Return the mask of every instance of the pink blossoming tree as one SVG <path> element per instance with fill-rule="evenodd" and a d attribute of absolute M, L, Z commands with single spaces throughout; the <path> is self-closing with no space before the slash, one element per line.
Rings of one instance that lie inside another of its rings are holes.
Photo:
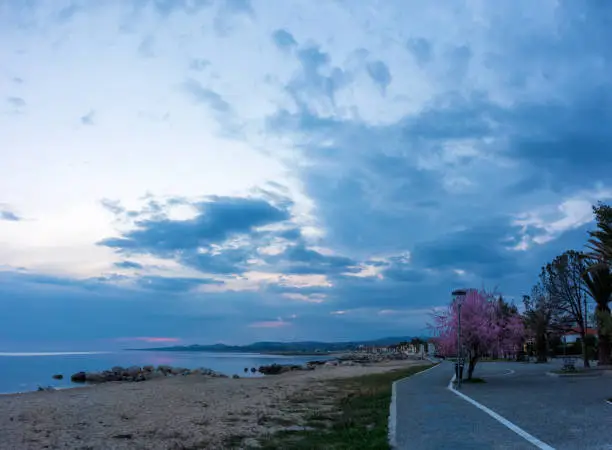
<path fill-rule="evenodd" d="M 500 354 L 517 352 L 524 338 L 524 327 L 522 319 L 516 308 L 503 301 L 501 298 L 482 290 L 471 289 L 467 291 L 461 302 L 461 333 L 462 355 L 468 358 L 468 367 L 467 378 L 471 380 L 476 364 L 480 357 L 493 354 Z M 445 311 L 433 313 L 434 323 L 430 325 L 436 336 L 435 341 L 440 353 L 446 356 L 457 354 L 458 306 L 458 301 L 453 301 Z"/>

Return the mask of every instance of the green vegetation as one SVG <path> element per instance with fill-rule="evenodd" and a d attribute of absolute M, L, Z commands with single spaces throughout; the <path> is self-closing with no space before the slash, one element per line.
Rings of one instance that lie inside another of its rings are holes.
<path fill-rule="evenodd" d="M 429 364 L 395 371 L 340 380 L 332 383 L 339 389 L 334 411 L 323 413 L 315 410 L 305 418 L 304 430 L 296 431 L 282 431 L 266 437 L 260 444 L 262 449 L 293 449 L 366 450 L 377 450 L 388 449 L 388 417 L 393 382 L 431 367 Z"/>
<path fill-rule="evenodd" d="M 486 383 L 486 380 L 482 379 L 484 378 L 472 377 L 471 379 L 467 379 L 462 381 L 463 384 L 473 384 Z"/>

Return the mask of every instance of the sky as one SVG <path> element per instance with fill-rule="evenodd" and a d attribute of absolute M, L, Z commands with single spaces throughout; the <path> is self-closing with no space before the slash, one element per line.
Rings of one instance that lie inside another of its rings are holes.
<path fill-rule="evenodd" d="M 566 249 L 582 249 L 593 223 L 591 204 L 612 198 L 612 80 L 612 3 L 594 0 L 440 0 L 436 1 L 352 0 L 0 0 L 0 351 L 101 349 L 180 343 L 246 343 L 262 340 L 342 340 L 427 334 L 432 309 L 448 304 L 453 288 L 486 286 L 517 302 L 531 289 L 541 266 Z"/>

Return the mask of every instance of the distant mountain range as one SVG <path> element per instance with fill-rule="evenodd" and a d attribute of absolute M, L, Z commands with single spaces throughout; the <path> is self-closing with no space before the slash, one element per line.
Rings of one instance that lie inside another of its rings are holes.
<path fill-rule="evenodd" d="M 313 341 L 291 342 L 257 342 L 252 344 L 240 346 L 224 345 L 226 344 L 202 345 L 176 346 L 156 348 L 134 349 L 129 350 L 154 351 L 167 351 L 218 352 L 229 353 L 233 352 L 248 353 L 274 353 L 278 354 L 287 353 L 319 353 L 343 351 L 349 351 L 357 348 L 361 345 L 370 346 L 383 346 L 396 344 L 400 342 L 409 342 L 414 337 L 389 337 L 380 339 L 365 341 L 335 342 L 321 342 Z"/>

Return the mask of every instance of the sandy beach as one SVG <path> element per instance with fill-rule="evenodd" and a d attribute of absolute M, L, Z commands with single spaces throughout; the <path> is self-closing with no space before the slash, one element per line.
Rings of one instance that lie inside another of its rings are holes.
<path fill-rule="evenodd" d="M 159 379 L 138 383 L 109 383 L 87 387 L 48 392 L 34 392 L 0 396 L 0 450 L 34 449 L 215 449 L 256 447 L 259 438 L 283 429 L 299 426 L 307 413 L 332 409 L 339 388 L 329 382 L 338 379 L 382 372 L 425 363 L 421 361 L 400 360 L 365 365 L 347 366 L 323 366 L 311 371 L 299 371 L 259 378 L 224 379 L 193 376 Z"/>

